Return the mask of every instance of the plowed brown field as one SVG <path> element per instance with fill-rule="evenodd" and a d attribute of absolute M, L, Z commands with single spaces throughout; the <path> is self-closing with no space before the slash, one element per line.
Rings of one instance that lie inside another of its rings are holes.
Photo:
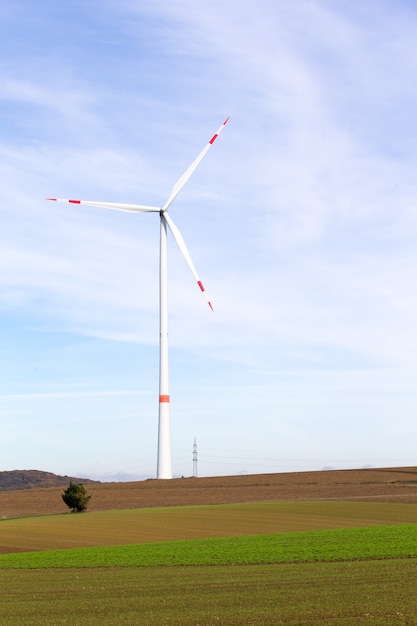
<path fill-rule="evenodd" d="M 326 500 L 353 500 L 410 503 L 417 503 L 417 467 L 412 467 L 348 470 L 339 470 L 200 478 L 185 478 L 169 480 L 149 480 L 125 483 L 107 483 L 88 485 L 87 490 L 92 497 L 87 510 L 94 511 L 151 507 L 258 502 Z M 61 497 L 63 488 L 48 488 L 0 493 L 0 517 L 5 518 L 25 516 L 63 513 L 69 511 Z"/>

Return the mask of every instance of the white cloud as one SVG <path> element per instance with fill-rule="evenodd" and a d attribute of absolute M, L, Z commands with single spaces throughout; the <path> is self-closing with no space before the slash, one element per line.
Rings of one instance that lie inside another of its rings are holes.
<path fill-rule="evenodd" d="M 323 435 L 330 419 L 338 426 L 326 433 L 325 445 L 332 447 L 341 432 L 340 459 L 348 459 L 355 443 L 348 410 L 362 416 L 365 431 L 363 455 L 383 406 L 388 425 L 392 415 L 406 432 L 416 401 L 413 380 L 417 354 L 415 278 L 417 229 L 415 167 L 416 62 L 411 52 L 417 17 L 411 4 L 381 2 L 358 6 L 342 1 L 209 3 L 154 0 L 140 3 L 110 2 L 95 16 L 96 2 L 78 6 L 72 12 L 46 1 L 38 11 L 29 6 L 18 22 L 13 11 L 4 16 L 10 32 L 4 41 L 6 54 L 0 68 L 4 112 L 0 162 L 2 232 L 0 236 L 0 307 L 5 335 L 19 344 L 19 332 L 63 335 L 94 340 L 88 358 L 76 341 L 55 389 L 47 385 L 54 373 L 45 366 L 39 378 L 33 374 L 40 356 L 30 348 L 15 350 L 22 362 L 35 363 L 20 380 L 33 394 L 70 394 L 81 358 L 89 363 L 101 346 L 115 345 L 114 369 L 96 393 L 109 393 L 107 429 L 118 409 L 117 389 L 141 392 L 143 379 L 131 379 L 131 369 L 147 366 L 148 346 L 158 350 L 158 221 L 155 215 L 136 216 L 43 201 L 46 196 L 162 204 L 173 184 L 227 115 L 232 114 L 226 129 L 171 209 L 216 308 L 211 315 L 178 251 L 170 244 L 170 297 L 173 380 L 180 414 L 194 416 L 197 402 L 186 383 L 198 388 L 205 408 L 200 418 L 179 425 L 174 438 L 179 459 L 188 455 L 182 447 L 190 428 L 204 428 L 205 437 L 221 426 L 225 438 L 219 449 L 224 458 L 238 413 L 243 437 L 251 439 L 254 459 L 264 440 L 252 431 L 282 433 L 297 459 L 297 446 L 309 446 L 320 467 L 325 465 Z M 133 342 L 138 360 L 126 373 L 119 341 L 127 351 Z M 65 36 L 37 39 L 40 25 L 54 34 L 65 23 Z M 392 459 L 388 443 L 381 434 L 378 458 Z M 101 472 L 131 471 L 119 455 L 112 467 Z M 91 422 L 102 408 L 101 400 L 90 397 Z M 154 420 L 144 426 L 146 442 L 154 436 Z M 84 415 L 81 396 L 68 404 Z M 52 414 L 44 395 L 45 429 Z M 12 402 L 15 392 L 3 387 L 2 394 Z M 285 416 L 297 415 L 297 424 L 290 428 Z M 322 429 L 310 425 L 322 415 Z M 390 392 L 396 402 L 384 402 Z M 105 432 L 100 444 L 107 450 Z M 127 375 L 132 387 L 122 384 Z"/>

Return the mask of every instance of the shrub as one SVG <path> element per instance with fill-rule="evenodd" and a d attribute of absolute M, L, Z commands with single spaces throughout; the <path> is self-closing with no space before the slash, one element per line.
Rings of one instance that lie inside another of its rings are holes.
<path fill-rule="evenodd" d="M 86 510 L 89 501 L 92 495 L 88 495 L 85 486 L 81 484 L 70 482 L 69 486 L 62 495 L 62 498 L 66 505 L 74 512 L 82 512 Z"/>

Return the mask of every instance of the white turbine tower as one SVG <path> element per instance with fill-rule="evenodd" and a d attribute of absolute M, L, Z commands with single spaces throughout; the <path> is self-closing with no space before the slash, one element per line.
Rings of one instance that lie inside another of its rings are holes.
<path fill-rule="evenodd" d="M 180 232 L 168 214 L 168 209 L 173 202 L 228 122 L 229 118 L 227 118 L 197 157 L 175 184 L 165 203 L 160 207 L 141 205 L 94 201 L 75 200 L 56 198 L 48 198 L 48 200 L 100 207 L 129 212 L 157 212 L 160 216 L 160 343 L 159 397 L 158 447 L 157 464 L 157 479 L 172 479 L 172 474 L 170 420 L 169 406 L 170 402 L 169 387 L 168 356 L 168 308 L 167 277 L 167 224 L 192 273 L 212 310 L 212 305 L 208 298 L 191 258 L 183 238 Z"/>

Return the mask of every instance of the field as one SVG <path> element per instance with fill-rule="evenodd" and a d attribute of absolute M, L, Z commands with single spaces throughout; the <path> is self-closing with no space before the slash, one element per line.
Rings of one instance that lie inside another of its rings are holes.
<path fill-rule="evenodd" d="M 149 480 L 127 483 L 108 483 L 88 485 L 88 491 L 92 496 L 88 509 L 92 511 L 154 507 L 260 502 L 305 501 L 321 500 L 417 503 L 417 467 L 412 467 L 352 470 L 341 470 L 202 478 L 183 478 L 166 481 Z M 63 489 L 58 487 L 0 493 L 0 518 L 61 513 L 68 511 L 61 498 Z"/>
<path fill-rule="evenodd" d="M 417 472 L 415 468 L 326 472 L 165 481 L 87 486 L 95 501 L 90 513 L 76 515 L 53 509 L 63 489 L 31 490 L 30 498 L 24 499 L 29 492 L 2 493 L 0 499 L 0 545 L 1 625 L 128 624 L 158 625 L 261 624 L 356 626 L 417 625 L 416 581 L 417 569 Z M 38 510 L 43 495 L 43 511 Z"/>
<path fill-rule="evenodd" d="M 50 626 L 69 625 L 81 626 L 110 625 L 177 626 L 218 624 L 224 626 L 240 625 L 343 626 L 383 626 L 400 625 L 415 626 L 417 619 L 415 596 L 417 560 L 391 560 L 332 563 L 282 564 L 242 566 L 143 568 L 122 568 L 44 569 L 35 571 L 15 570 L 12 576 L 10 570 L 0 571 L 2 590 L 0 621 L 1 626 L 44 625 Z"/>

